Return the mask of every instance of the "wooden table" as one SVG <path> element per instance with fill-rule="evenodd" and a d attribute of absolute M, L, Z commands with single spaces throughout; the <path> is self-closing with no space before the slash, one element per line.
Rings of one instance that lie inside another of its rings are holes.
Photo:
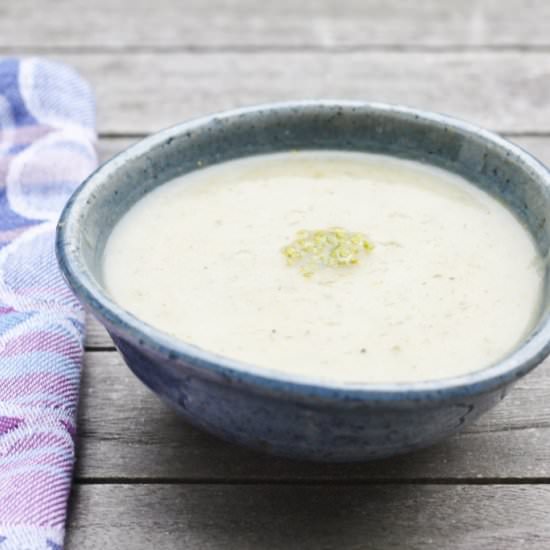
<path fill-rule="evenodd" d="M 133 377 L 100 327 L 89 320 L 80 409 L 78 459 L 68 532 L 67 549 L 316 549 L 550 549 L 550 363 L 520 381 L 506 401 L 464 433 L 436 447 L 392 460 L 360 465 L 312 465 L 271 458 L 225 444 L 186 425 Z M 247 0 L 68 0 L 53 2 L 14 0 L 0 4 L 0 48 L 3 54 L 43 54 L 75 66 L 92 84 L 97 92 L 101 159 L 106 159 L 136 139 L 175 122 L 217 110 L 254 103 L 295 98 L 341 97 L 402 103 L 455 115 L 499 131 L 545 160 L 550 162 L 550 3 L 546 0 L 415 0 L 280 0 L 274 2 Z"/>

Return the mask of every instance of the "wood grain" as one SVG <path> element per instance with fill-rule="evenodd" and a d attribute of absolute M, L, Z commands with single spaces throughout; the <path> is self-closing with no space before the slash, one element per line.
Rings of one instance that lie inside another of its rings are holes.
<path fill-rule="evenodd" d="M 345 53 L 311 52 L 203 53 L 130 54 L 58 55 L 53 57 L 76 67 L 92 84 L 96 92 L 99 109 L 99 128 L 101 133 L 147 133 L 199 115 L 235 107 L 264 102 L 306 98 L 335 97 L 402 103 L 434 111 L 444 112 L 502 132 L 550 132 L 550 56 L 543 52 L 507 52 L 447 53 L 354 52 Z"/>
<path fill-rule="evenodd" d="M 309 550 L 344 548 L 350 550 L 441 550 L 540 550 L 550 546 L 550 486 L 501 485 L 483 486 L 346 485 L 300 486 L 147 485 L 143 486 L 113 485 L 76 486 L 73 496 L 73 507 L 67 550 L 94 550 L 98 548 L 143 550 L 184 548 L 206 550 L 228 549 L 251 550 Z"/>
<path fill-rule="evenodd" d="M 352 466 L 314 465 L 269 457 L 224 443 L 189 426 L 138 381 L 124 364 L 116 352 L 89 352 L 86 358 L 81 394 L 77 475 L 78 479 L 97 478 L 138 479 L 213 480 L 248 480 L 417 479 L 469 479 L 481 477 L 495 479 L 518 478 L 530 480 L 550 477 L 550 407 L 547 396 L 550 392 L 550 361 L 519 382 L 505 401 L 462 434 L 434 448 L 391 460 Z"/>
<path fill-rule="evenodd" d="M 0 45 L 12 49 L 30 47 L 42 49 L 55 48 L 208 48 L 286 48 L 373 46 L 441 47 L 466 46 L 542 46 L 550 44 L 548 29 L 550 7 L 545 0 L 507 0 L 505 4 L 489 0 L 464 0 L 457 2 L 450 0 L 418 0 L 414 2 L 370 0 L 314 0 L 266 2 L 259 4 L 253 0 L 187 0 L 183 3 L 166 0 L 156 0 L 153 8 L 149 0 L 95 0 L 60 0 L 49 4 L 46 17 L 37 0 L 3 1 L 0 10 Z"/>

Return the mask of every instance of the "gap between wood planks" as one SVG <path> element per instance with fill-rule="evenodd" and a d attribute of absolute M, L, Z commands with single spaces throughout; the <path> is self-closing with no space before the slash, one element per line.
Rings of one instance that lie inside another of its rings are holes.
<path fill-rule="evenodd" d="M 366 486 L 375 485 L 422 485 L 427 486 L 436 485 L 464 485 L 483 486 L 506 485 L 550 485 L 550 478 L 545 477 L 529 478 L 519 478 L 515 477 L 507 478 L 486 477 L 482 478 L 439 478 L 435 479 L 417 478 L 377 478 L 367 479 L 359 477 L 337 478 L 288 479 L 274 478 L 247 478 L 215 479 L 206 477 L 202 478 L 170 478 L 154 477 L 148 478 L 116 477 L 83 477 L 75 476 L 74 482 L 83 485 L 109 485 L 113 484 L 138 485 L 217 485 L 225 486 L 246 485 L 260 486 L 267 485 L 315 486 L 334 485 L 362 485 Z"/>
<path fill-rule="evenodd" d="M 94 46 L 35 46 L 31 45 L 13 46 L 0 46 L 0 55 L 84 55 L 123 54 L 127 55 L 188 53 L 189 54 L 206 55 L 220 53 L 254 54 L 259 53 L 331 53 L 336 54 L 359 53 L 381 53 L 388 52 L 406 54 L 428 53 L 436 54 L 489 52 L 493 53 L 528 52 L 541 53 L 550 52 L 550 44 L 535 44 L 531 45 L 515 43 L 493 45 L 481 44 L 457 45 L 401 44 L 372 44 L 332 45 L 310 44 L 306 43 L 302 45 L 279 45 L 275 44 L 241 45 L 230 44 L 213 46 L 197 45 L 180 45 L 168 46 L 146 45 Z"/>

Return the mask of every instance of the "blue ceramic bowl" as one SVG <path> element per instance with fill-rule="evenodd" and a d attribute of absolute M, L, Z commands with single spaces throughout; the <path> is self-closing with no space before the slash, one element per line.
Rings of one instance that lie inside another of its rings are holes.
<path fill-rule="evenodd" d="M 334 149 L 383 153 L 429 163 L 463 175 L 507 204 L 528 227 L 543 255 L 547 255 L 550 242 L 550 225 L 546 223 L 550 207 L 550 172 L 526 152 L 491 133 L 452 118 L 396 106 L 343 101 L 309 101 L 253 107 L 210 116 L 166 129 L 140 142 L 102 166 L 83 183 L 66 206 L 57 229 L 57 256 L 67 281 L 88 310 L 105 325 L 130 368 L 151 389 L 194 424 L 225 439 L 281 455 L 323 461 L 357 461 L 387 456 L 426 446 L 456 432 L 500 401 L 516 380 L 540 363 L 550 351 L 549 296 L 547 285 L 537 325 L 521 345 L 501 361 L 482 370 L 452 379 L 402 384 L 328 384 L 316 379 L 268 372 L 260 368 L 223 357 L 175 339 L 142 322 L 112 301 L 102 286 L 101 267 L 103 248 L 111 229 L 132 204 L 161 183 L 197 168 L 244 156 L 296 149 Z"/>

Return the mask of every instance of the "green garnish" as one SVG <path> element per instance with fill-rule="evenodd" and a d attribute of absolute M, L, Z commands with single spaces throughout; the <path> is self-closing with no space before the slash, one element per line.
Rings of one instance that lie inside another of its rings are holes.
<path fill-rule="evenodd" d="M 282 252 L 289 266 L 295 265 L 299 266 L 301 273 L 306 277 L 311 277 L 319 268 L 326 267 L 339 268 L 359 264 L 361 252 L 368 253 L 374 248 L 373 244 L 361 233 L 348 232 L 340 227 L 334 227 L 327 230 L 301 230 L 297 232 L 295 240 L 284 248 Z"/>

